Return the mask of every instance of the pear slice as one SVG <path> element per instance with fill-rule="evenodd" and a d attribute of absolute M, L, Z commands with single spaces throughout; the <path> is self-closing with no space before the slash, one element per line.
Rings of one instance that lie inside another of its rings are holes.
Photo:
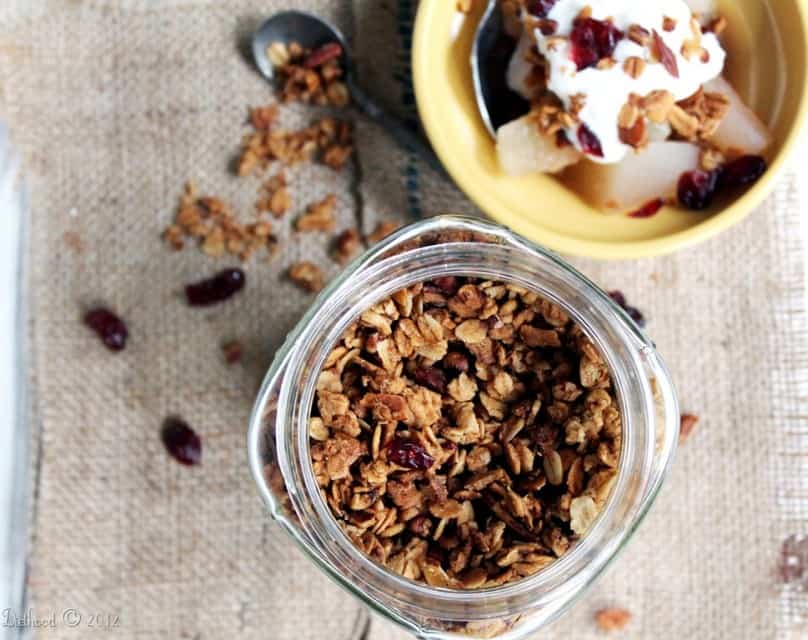
<path fill-rule="evenodd" d="M 528 115 L 503 125 L 497 132 L 497 153 L 500 165 L 504 172 L 511 175 L 523 175 L 533 173 L 555 173 L 579 161 L 583 155 L 572 146 L 559 147 L 554 137 L 542 135 L 535 123 Z"/>
<path fill-rule="evenodd" d="M 726 96 L 730 102 L 729 110 L 716 131 L 709 140 L 714 143 L 723 151 L 732 150 L 743 154 L 762 155 L 772 143 L 772 136 L 767 127 L 753 111 L 747 107 L 742 99 L 729 82 L 723 77 L 718 77 L 704 85 L 704 91 L 720 93 Z"/>
<path fill-rule="evenodd" d="M 675 196 L 678 181 L 682 173 L 698 168 L 700 152 L 699 146 L 686 142 L 667 141 L 651 143 L 640 153 L 630 152 L 621 162 L 613 164 L 600 164 L 585 160 L 568 169 L 561 177 L 564 183 L 594 206 L 605 211 L 629 211 L 637 209 L 649 201 L 659 198 L 666 199 Z"/>

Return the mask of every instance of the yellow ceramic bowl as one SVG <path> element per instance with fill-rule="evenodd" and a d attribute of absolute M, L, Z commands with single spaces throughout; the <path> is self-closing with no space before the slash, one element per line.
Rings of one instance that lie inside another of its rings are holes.
<path fill-rule="evenodd" d="M 808 64 L 808 0 L 719 0 L 719 9 L 731 24 L 726 33 L 728 56 L 726 74 L 750 106 L 770 125 L 776 141 L 769 153 L 770 169 L 749 191 L 716 209 L 698 213 L 667 207 L 650 219 L 639 219 L 600 213 L 552 177 L 540 175 L 517 177 L 505 175 L 498 167 L 494 144 L 477 113 L 472 83 L 470 55 L 474 32 L 488 0 L 475 0 L 471 15 L 458 13 L 455 0 L 421 0 L 415 27 L 413 54 L 414 83 L 420 115 L 431 143 L 456 182 L 490 217 L 535 241 L 563 253 L 607 259 L 634 258 L 668 253 L 704 240 L 732 226 L 754 210 L 771 190 L 797 137 L 808 108 L 805 71 Z"/>

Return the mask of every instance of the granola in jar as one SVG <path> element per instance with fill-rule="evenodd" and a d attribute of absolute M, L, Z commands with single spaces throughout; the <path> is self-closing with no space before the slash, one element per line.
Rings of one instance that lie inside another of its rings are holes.
<path fill-rule="evenodd" d="M 510 283 L 449 275 L 403 289 L 363 312 L 334 346 L 320 373 L 309 425 L 311 463 L 324 500 L 347 536 L 370 558 L 406 578 L 439 587 L 474 589 L 503 585 L 538 572 L 564 554 L 583 536 L 603 509 L 616 477 L 622 441 L 621 414 L 608 368 L 597 348 L 563 309 L 534 292 Z"/>

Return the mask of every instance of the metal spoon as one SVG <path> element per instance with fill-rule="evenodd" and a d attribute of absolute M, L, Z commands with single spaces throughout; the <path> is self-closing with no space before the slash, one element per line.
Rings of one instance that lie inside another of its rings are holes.
<path fill-rule="evenodd" d="M 343 53 L 341 62 L 345 73 L 345 80 L 355 105 L 365 114 L 372 119 L 393 137 L 406 151 L 415 153 L 431 167 L 442 174 L 447 175 L 440 161 L 428 145 L 414 132 L 401 121 L 387 113 L 366 94 L 356 82 L 354 67 L 345 38 L 335 27 L 314 15 L 301 11 L 291 10 L 275 14 L 263 23 L 253 35 L 252 44 L 253 57 L 260 72 L 270 81 L 274 81 L 274 68 L 268 56 L 267 49 L 270 44 L 277 42 L 289 43 L 296 42 L 306 48 L 314 49 L 331 42 L 337 42 L 341 45 Z"/>
<path fill-rule="evenodd" d="M 507 87 L 506 71 L 511 57 L 516 47 L 516 42 L 504 33 L 502 13 L 499 0 L 490 0 L 476 30 L 471 56 L 471 64 L 475 96 L 479 113 L 490 134 L 495 137 L 497 129 L 504 124 L 515 119 L 528 112 L 530 104 Z"/>

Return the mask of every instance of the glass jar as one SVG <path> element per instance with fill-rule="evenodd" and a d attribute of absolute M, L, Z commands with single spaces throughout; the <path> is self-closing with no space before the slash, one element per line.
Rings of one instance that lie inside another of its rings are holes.
<path fill-rule="evenodd" d="M 550 622 L 570 606 L 599 575 L 629 539 L 651 505 L 670 466 L 678 438 L 679 412 L 673 383 L 652 342 L 603 291 L 555 255 L 494 224 L 468 218 L 441 216 L 418 222 L 393 234 L 354 262 L 322 292 L 280 348 L 262 386 L 251 419 L 248 441 L 250 466 L 260 492 L 271 513 L 315 564 L 345 589 L 420 638 L 482 637 L 521 638 Z M 333 345 L 361 312 L 399 289 L 426 280 L 448 275 L 469 276 L 511 282 L 534 291 L 565 309 L 598 347 L 609 365 L 622 416 L 622 448 L 616 483 L 605 506 L 587 533 L 561 558 L 532 576 L 496 588 L 462 591 L 419 584 L 391 572 L 366 557 L 342 531 L 322 497 L 313 472 L 309 451 L 308 422 L 318 374 Z"/>

